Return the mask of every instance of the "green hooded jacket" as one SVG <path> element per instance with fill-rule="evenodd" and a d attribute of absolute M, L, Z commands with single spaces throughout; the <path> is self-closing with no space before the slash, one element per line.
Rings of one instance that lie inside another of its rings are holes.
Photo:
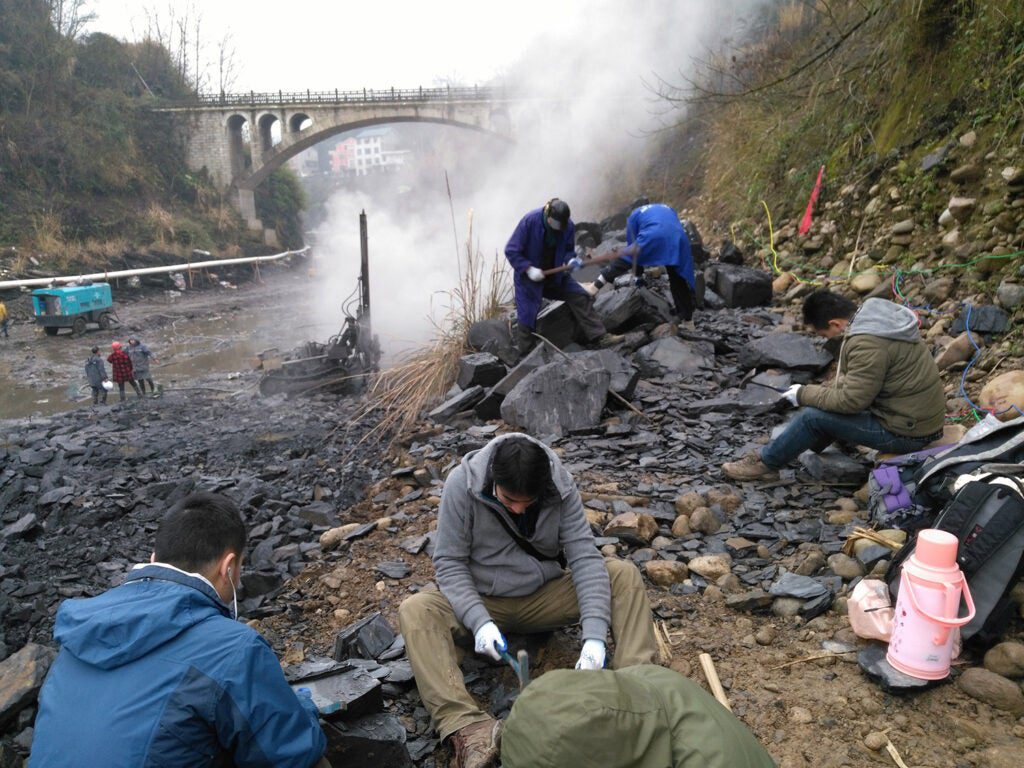
<path fill-rule="evenodd" d="M 871 413 L 892 433 L 907 437 L 925 437 L 942 430 L 945 416 L 945 394 L 936 364 L 920 336 L 917 316 L 908 308 L 883 299 L 871 298 L 866 301 L 848 325 L 840 353 L 836 377 L 831 386 L 808 385 L 801 388 L 798 396 L 799 404 L 841 414 Z"/>
<path fill-rule="evenodd" d="M 651 665 L 640 665 L 617 670 L 584 671 L 558 670 L 544 674 L 526 688 L 515 703 L 503 730 L 501 744 L 502 768 L 724 768 L 774 768 L 775 763 L 750 731 L 732 714 L 695 683 L 669 669 Z"/>

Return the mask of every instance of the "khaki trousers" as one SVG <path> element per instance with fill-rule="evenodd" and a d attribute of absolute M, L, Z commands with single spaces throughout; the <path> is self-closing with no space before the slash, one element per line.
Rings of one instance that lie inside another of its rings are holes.
<path fill-rule="evenodd" d="M 468 634 L 468 630 L 459 623 L 449 602 L 440 591 L 416 593 L 402 603 L 399 610 L 400 627 L 422 701 L 442 739 L 466 726 L 489 718 L 469 694 L 457 663 L 454 632 Z M 632 563 L 609 559 L 605 561 L 611 583 L 611 630 L 615 645 L 612 667 L 616 669 L 634 665 L 654 663 L 657 652 L 651 609 L 640 573 Z M 579 606 L 571 575 L 567 572 L 563 577 L 550 581 L 533 594 L 521 597 L 482 597 L 492 619 L 503 632 L 528 633 L 550 631 L 579 621 Z"/>

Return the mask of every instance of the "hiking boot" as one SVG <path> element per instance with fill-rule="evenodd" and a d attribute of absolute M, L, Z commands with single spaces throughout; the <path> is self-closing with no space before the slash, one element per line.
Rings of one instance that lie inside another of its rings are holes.
<path fill-rule="evenodd" d="M 689 320 L 681 320 L 678 324 L 679 330 L 692 332 L 696 330 L 695 325 L 693 319 Z"/>
<path fill-rule="evenodd" d="M 593 342 L 598 348 L 607 348 L 620 343 L 624 340 L 624 336 L 608 333 L 607 332 Z"/>
<path fill-rule="evenodd" d="M 748 481 L 761 479 L 768 480 L 778 479 L 778 473 L 765 465 L 757 452 L 750 452 L 738 461 L 726 463 L 721 466 L 722 471 L 728 478 L 739 481 Z"/>
<path fill-rule="evenodd" d="M 459 768 L 493 768 L 499 756 L 501 721 L 489 719 L 466 726 L 455 732 L 452 736 L 452 743 L 455 754 L 455 765 Z"/>

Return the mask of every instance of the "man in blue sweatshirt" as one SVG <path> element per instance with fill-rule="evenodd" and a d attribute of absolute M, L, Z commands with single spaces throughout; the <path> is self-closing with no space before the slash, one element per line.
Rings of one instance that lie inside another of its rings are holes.
<path fill-rule="evenodd" d="M 62 647 L 41 691 L 30 760 L 31 768 L 74 765 L 78 768 L 146 768 L 158 766 L 192 767 L 220 765 L 258 768 L 310 768 L 320 761 L 327 744 L 311 699 L 298 697 L 287 684 L 277 659 L 266 640 L 237 619 L 236 587 L 247 536 L 237 507 L 224 496 L 197 492 L 167 514 L 160 526 L 151 563 L 136 566 L 121 585 L 95 598 L 67 600 L 58 609 L 54 636 Z"/>
<path fill-rule="evenodd" d="M 645 267 L 661 266 L 666 268 L 679 326 L 692 331 L 695 302 L 695 273 L 690 241 L 676 211 L 665 204 L 650 204 L 646 198 L 640 198 L 635 204 L 626 225 L 627 246 L 620 251 L 620 257 L 604 268 L 594 282 L 582 286 L 593 296 L 601 287 L 633 269 L 635 261 L 637 277 L 642 275 Z"/>
<path fill-rule="evenodd" d="M 400 624 L 420 696 L 442 738 L 452 737 L 457 768 L 488 768 L 497 758 L 499 725 L 468 694 L 457 661 L 454 635 L 473 637 L 476 652 L 499 662 L 506 645 L 503 631 L 542 632 L 580 622 L 582 645 L 576 669 L 602 669 L 606 660 L 606 641 L 609 629 L 616 643 L 612 668 L 653 663 L 657 650 L 651 611 L 640 572 L 631 562 L 603 558 L 598 551 L 575 484 L 552 449 L 526 435 L 513 433 L 495 438 L 482 449 L 468 453 L 447 478 L 441 498 L 433 559 L 439 591 L 423 591 L 404 600 L 399 611 Z"/>

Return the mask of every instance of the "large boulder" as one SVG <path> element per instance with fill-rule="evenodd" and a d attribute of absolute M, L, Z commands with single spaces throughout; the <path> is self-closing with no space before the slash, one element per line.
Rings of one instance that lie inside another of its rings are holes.
<path fill-rule="evenodd" d="M 506 422 L 535 436 L 560 435 L 569 431 L 594 427 L 599 423 L 612 376 L 608 371 L 590 368 L 568 359 L 562 359 L 542 366 L 528 374 L 508 393 L 500 407 L 501 416 Z"/>
<path fill-rule="evenodd" d="M 949 330 L 952 335 L 957 335 L 969 329 L 973 334 L 1005 333 L 1009 326 L 1009 315 L 1002 309 L 993 305 L 968 306 L 961 311 Z"/>
<path fill-rule="evenodd" d="M 744 368 L 763 368 L 770 367 L 817 372 L 825 368 L 833 359 L 832 355 L 809 337 L 799 333 L 772 333 L 749 343 L 740 349 L 739 365 Z"/>
<path fill-rule="evenodd" d="M 633 328 L 642 324 L 659 324 L 672 321 L 673 316 L 672 307 L 666 300 L 646 288 L 629 287 L 602 292 L 596 299 L 594 308 L 609 332 L 615 333 Z"/>
<path fill-rule="evenodd" d="M 625 358 L 611 349 L 580 352 L 569 355 L 574 361 L 578 361 L 586 367 L 607 370 L 611 376 L 609 390 L 627 400 L 632 398 L 637 383 L 639 379 L 639 370 Z"/>
<path fill-rule="evenodd" d="M 993 411 L 1000 419 L 1005 421 L 1020 417 L 1024 412 L 1024 371 L 1016 370 L 997 375 L 989 381 L 983 388 L 980 394 L 978 404 L 984 409 Z"/>
<path fill-rule="evenodd" d="M 547 344 L 541 343 L 536 346 L 501 379 L 490 389 L 475 407 L 475 412 L 478 417 L 486 420 L 500 418 L 500 405 L 511 390 L 530 373 L 545 364 L 552 362 L 557 354 Z"/>
<path fill-rule="evenodd" d="M 675 373 L 691 375 L 711 367 L 714 363 L 714 347 L 711 343 L 686 341 L 674 336 L 657 340 L 637 350 L 634 359 L 640 369 L 642 375 L 648 377 L 657 377 Z"/>
<path fill-rule="evenodd" d="M 769 304 L 773 295 L 771 274 L 743 266 L 718 262 L 709 266 L 706 272 L 708 284 L 723 301 L 727 307 L 751 307 Z"/>

